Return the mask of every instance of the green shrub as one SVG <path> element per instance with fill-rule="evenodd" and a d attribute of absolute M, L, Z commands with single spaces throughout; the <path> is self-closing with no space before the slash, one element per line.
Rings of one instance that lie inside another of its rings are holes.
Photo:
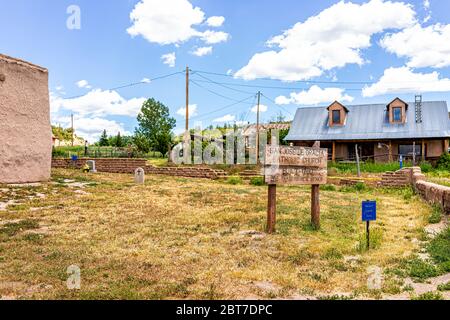
<path fill-rule="evenodd" d="M 261 186 L 265 185 L 264 177 L 252 177 L 250 180 L 250 184 L 256 186 Z"/>
<path fill-rule="evenodd" d="M 448 153 L 443 153 L 445 154 L 441 155 L 437 162 L 437 168 L 441 170 L 450 170 L 450 154 Z"/>
<path fill-rule="evenodd" d="M 366 190 L 366 186 L 364 182 L 357 182 L 355 185 L 355 189 L 358 191 L 362 191 Z"/>
<path fill-rule="evenodd" d="M 438 235 L 432 240 L 430 242 L 427 247 L 427 250 L 434 262 L 440 265 L 442 268 L 447 269 L 450 262 L 450 227 L 448 227 Z"/>
<path fill-rule="evenodd" d="M 242 184 L 242 181 L 241 177 L 235 176 L 231 176 L 229 177 L 228 177 L 226 182 L 229 184 L 235 185 Z"/>
<path fill-rule="evenodd" d="M 444 284 L 441 284 L 436 288 L 440 291 L 450 291 L 450 282 L 448 282 Z"/>
<path fill-rule="evenodd" d="M 320 190 L 325 191 L 336 191 L 336 187 L 335 186 L 330 184 L 325 184 L 327 185 L 322 185 L 320 186 Z"/>
<path fill-rule="evenodd" d="M 409 276 L 413 278 L 420 279 L 425 279 L 438 276 L 439 274 L 439 270 L 433 265 L 418 258 L 416 258 L 408 262 L 409 270 Z"/>
<path fill-rule="evenodd" d="M 334 248 L 331 248 L 327 250 L 324 255 L 324 258 L 328 260 L 341 259 L 343 258 L 343 254 L 338 249 Z"/>
<path fill-rule="evenodd" d="M 435 204 L 434 206 L 433 204 L 433 209 L 431 214 L 428 219 L 428 222 L 431 224 L 436 224 L 440 222 L 441 222 L 442 216 L 442 211 L 440 206 Z"/>
<path fill-rule="evenodd" d="M 414 193 L 413 189 L 410 186 L 409 188 L 405 188 L 403 191 L 403 196 L 404 200 L 409 200 L 413 197 Z"/>
<path fill-rule="evenodd" d="M 437 292 L 428 292 L 423 294 L 422 294 L 418 296 L 412 298 L 411 300 L 444 300 L 444 298 L 441 293 Z"/>
<path fill-rule="evenodd" d="M 421 170 L 423 173 L 427 173 L 432 171 L 433 169 L 433 165 L 432 167 L 431 163 L 427 162 L 422 162 L 420 165 Z"/>

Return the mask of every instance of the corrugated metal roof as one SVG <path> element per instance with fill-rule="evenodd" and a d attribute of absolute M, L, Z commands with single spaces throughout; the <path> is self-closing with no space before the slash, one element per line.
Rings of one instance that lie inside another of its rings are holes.
<path fill-rule="evenodd" d="M 434 102 L 422 102 L 422 123 L 416 123 L 415 118 L 415 102 L 408 103 L 407 116 L 405 124 L 390 124 L 387 109 L 387 104 L 374 104 L 346 106 L 349 111 L 347 115 L 345 125 L 332 127 L 328 126 L 328 114 L 327 107 L 317 107 L 299 108 L 296 113 L 291 129 L 285 140 L 292 141 L 341 140 L 391 139 L 426 138 L 431 138 L 450 137 L 450 121 L 448 115 L 447 103 L 443 101 L 438 101 Z"/>

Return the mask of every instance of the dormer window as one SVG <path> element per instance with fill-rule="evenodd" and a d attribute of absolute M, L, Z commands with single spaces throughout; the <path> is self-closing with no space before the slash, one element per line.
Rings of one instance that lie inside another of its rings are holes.
<path fill-rule="evenodd" d="M 393 122 L 402 122 L 402 108 L 400 107 L 394 107 L 392 112 L 393 114 Z"/>
<path fill-rule="evenodd" d="M 336 101 L 334 103 L 330 105 L 327 109 L 329 113 L 329 125 L 330 127 L 337 126 L 341 126 L 345 125 L 347 113 L 348 113 L 348 109 L 340 103 Z"/>
<path fill-rule="evenodd" d="M 332 124 L 335 125 L 340 125 L 341 123 L 341 111 L 339 110 L 332 110 Z"/>
<path fill-rule="evenodd" d="M 397 98 L 392 101 L 392 102 L 388 104 L 387 109 L 389 117 L 389 122 L 392 124 L 404 124 L 406 121 L 406 111 L 408 107 L 408 104 L 398 98 Z"/>

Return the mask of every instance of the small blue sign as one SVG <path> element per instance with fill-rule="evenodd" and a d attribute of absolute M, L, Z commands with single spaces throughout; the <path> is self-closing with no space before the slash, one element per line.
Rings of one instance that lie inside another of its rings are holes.
<path fill-rule="evenodd" d="M 362 204 L 362 220 L 365 221 L 375 221 L 376 219 L 376 201 L 363 201 Z"/>
<path fill-rule="evenodd" d="M 77 161 L 78 160 L 78 156 L 76 155 L 72 155 L 71 159 L 73 160 L 71 161 Z"/>

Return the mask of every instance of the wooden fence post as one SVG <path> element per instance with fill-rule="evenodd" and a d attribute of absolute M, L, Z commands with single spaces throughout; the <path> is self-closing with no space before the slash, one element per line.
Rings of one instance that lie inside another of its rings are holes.
<path fill-rule="evenodd" d="M 311 221 L 312 225 L 316 230 L 320 229 L 320 194 L 319 189 L 320 191 L 320 186 L 318 185 L 312 185 L 311 192 Z"/>
<path fill-rule="evenodd" d="M 268 187 L 268 202 L 267 221 L 267 225 L 266 229 L 267 233 L 271 234 L 275 232 L 276 216 L 276 184 L 269 184 Z"/>

